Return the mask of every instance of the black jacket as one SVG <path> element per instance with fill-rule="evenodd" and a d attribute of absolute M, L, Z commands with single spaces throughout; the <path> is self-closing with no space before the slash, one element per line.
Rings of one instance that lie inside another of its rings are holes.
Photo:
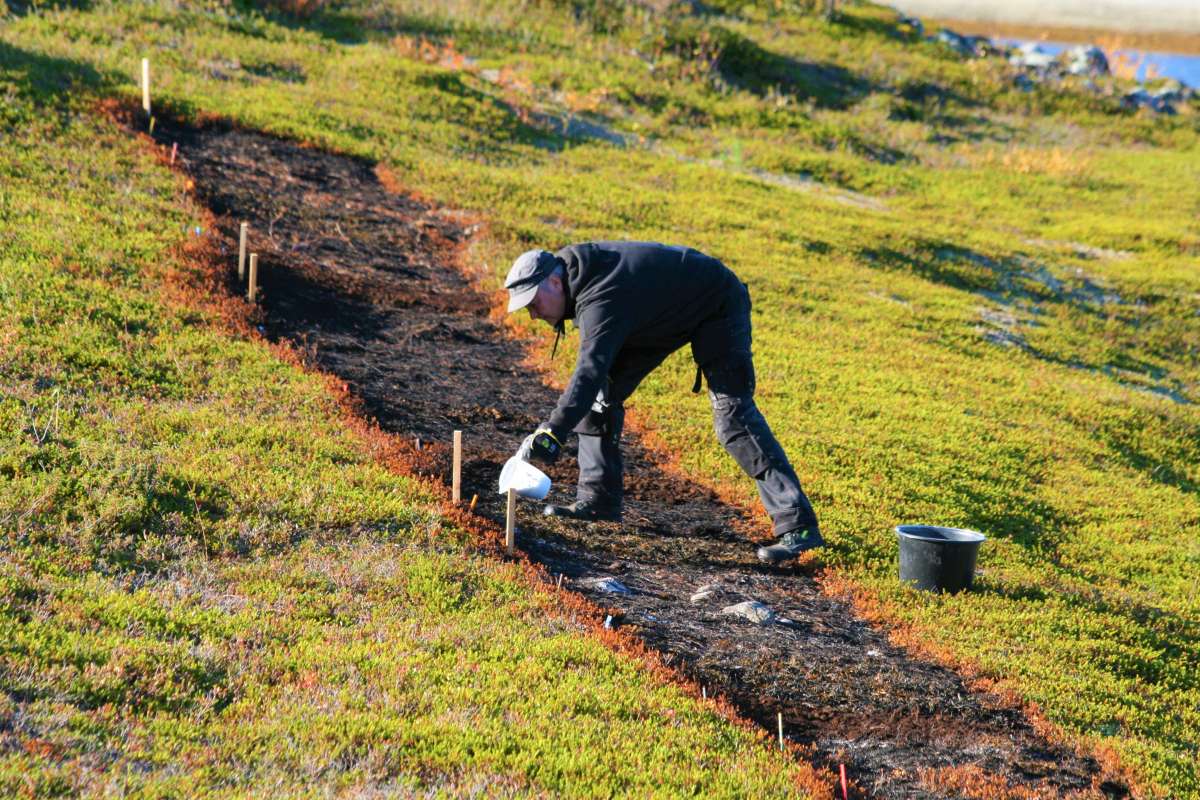
<path fill-rule="evenodd" d="M 692 249 L 645 242 L 603 241 L 570 245 L 554 254 L 566 264 L 567 318 L 574 318 L 582 336 L 575 372 L 546 425 L 560 441 L 585 417 L 605 383 L 617 354 L 625 347 L 673 351 L 688 342 L 700 323 L 720 313 L 731 293 L 742 286 L 736 276 L 718 260 Z"/>

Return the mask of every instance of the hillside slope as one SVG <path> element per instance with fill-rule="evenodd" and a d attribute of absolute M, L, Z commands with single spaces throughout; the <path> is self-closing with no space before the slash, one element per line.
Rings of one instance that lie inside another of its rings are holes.
<path fill-rule="evenodd" d="M 1152 789 L 1172 797 L 1200 796 L 1195 754 L 1200 744 L 1200 610 L 1192 586 L 1199 559 L 1200 321 L 1197 118 L 1191 106 L 1170 117 L 1122 111 L 1118 96 L 1074 83 L 1026 90 L 1001 58 L 968 60 L 897 25 L 892 11 L 852 5 L 831 26 L 784 3 L 765 11 L 750 4 L 669 5 L 657 10 L 608 2 L 446 4 L 368 2 L 319 7 L 301 18 L 221 5 L 103 5 L 11 19 L 0 35 L 17 91 L 53 92 L 60 72 L 104 92 L 133 97 L 139 58 L 153 58 L 157 99 L 181 114 L 217 112 L 246 125 L 383 161 L 408 187 L 485 216 L 491 225 L 470 257 L 497 272 L 521 249 L 593 237 L 651 238 L 691 244 L 723 258 L 750 284 L 754 297 L 760 404 L 801 472 L 833 545 L 824 557 L 832 584 L 853 587 L 863 609 L 899 627 L 912 642 L 1000 682 L 1081 743 L 1113 749 Z M 634 400 L 640 416 L 692 475 L 751 505 L 753 492 L 713 441 L 705 402 L 687 393 L 689 365 L 681 354 L 647 382 Z M 893 524 L 910 520 L 960 525 L 988 533 L 977 592 L 954 597 L 919 596 L 895 585 Z M 47 113 L 50 103 L 10 105 L 10 129 Z"/>
<path fill-rule="evenodd" d="M 719 703 L 706 702 L 600 628 L 596 613 L 516 563 L 497 559 L 410 469 L 402 444 L 348 416 L 342 387 L 301 369 L 295 352 L 271 347 L 253 330 L 253 307 L 209 291 L 214 260 L 206 216 L 162 158 L 98 111 L 97 75 L 79 63 L 37 54 L 4 37 L 0 47 L 0 498 L 0 795 L 7 797 L 264 797 L 700 795 L 726 797 L 828 796 L 828 782 L 767 744 Z"/>

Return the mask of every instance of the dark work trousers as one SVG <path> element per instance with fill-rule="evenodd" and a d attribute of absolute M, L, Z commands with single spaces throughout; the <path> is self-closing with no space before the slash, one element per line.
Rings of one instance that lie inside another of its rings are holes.
<path fill-rule="evenodd" d="M 717 315 L 703 322 L 691 336 L 692 354 L 707 381 L 718 439 L 746 473 L 755 480 L 762 503 L 773 521 L 776 535 L 803 528 L 817 529 L 817 518 L 787 457 L 754 402 L 755 379 L 751 350 L 750 298 L 745 285 L 738 285 Z M 624 403 L 641 381 L 672 352 L 664 349 L 623 348 L 610 369 L 608 384 L 599 394 L 588 416 L 576 427 L 580 473 L 576 499 L 608 508 L 620 508 L 623 495 L 623 461 L 619 447 L 624 418 Z"/>

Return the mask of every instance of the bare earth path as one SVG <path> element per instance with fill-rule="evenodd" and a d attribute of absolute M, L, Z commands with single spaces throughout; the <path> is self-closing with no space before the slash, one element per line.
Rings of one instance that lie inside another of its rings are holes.
<path fill-rule="evenodd" d="M 991 696 L 970 691 L 954 672 L 908 655 L 854 616 L 846 602 L 824 596 L 810 575 L 797 568 L 767 569 L 755 562 L 740 511 L 655 466 L 637 441 L 626 439 L 630 482 L 625 524 L 558 524 L 524 510 L 518 544 L 574 590 L 613 610 L 615 624 L 631 627 L 682 672 L 732 700 L 743 713 L 773 731 L 780 710 L 788 737 L 811 746 L 813 762 L 824 769 L 843 763 L 868 797 L 925 798 L 980 796 L 951 788 L 973 774 L 992 786 L 987 796 L 1127 796 L 1126 788 L 1102 773 L 1098 764 L 1040 738 L 1020 713 Z M 455 267 L 449 253 L 469 235 L 456 215 L 385 189 L 371 164 L 217 124 L 193 130 L 161 119 L 155 137 L 163 144 L 179 143 L 180 163 L 215 216 L 226 265 L 236 263 L 238 221 L 251 222 L 253 249 L 259 252 L 267 335 L 294 342 L 318 369 L 340 376 L 386 430 L 427 441 L 428 469 L 448 477 L 450 432 L 461 428 L 469 448 L 464 469 L 464 496 L 479 495 L 478 513 L 502 522 L 504 507 L 494 488 L 499 466 L 557 399 L 521 362 L 523 349 L 488 318 L 489 298 Z M 720 613 L 724 606 L 752 598 L 771 607 L 784 620 L 761 626 Z M 574 480 L 572 457 L 555 471 L 556 496 Z M 629 589 L 629 594 L 608 594 L 591 580 L 612 576 Z M 690 602 L 698 587 L 716 583 L 722 587 L 701 603 Z"/>

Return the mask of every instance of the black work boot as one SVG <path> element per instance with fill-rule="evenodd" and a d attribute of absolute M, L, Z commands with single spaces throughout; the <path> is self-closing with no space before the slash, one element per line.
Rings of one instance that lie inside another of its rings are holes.
<path fill-rule="evenodd" d="M 563 506 L 553 505 L 546 505 L 542 513 L 547 516 L 564 517 L 589 521 L 600 521 L 621 522 L 621 511 L 619 507 L 600 505 L 590 501 L 580 500 L 568 505 Z"/>
<path fill-rule="evenodd" d="M 797 557 L 802 553 L 809 550 L 824 546 L 824 541 L 816 527 L 810 529 L 802 528 L 783 533 L 775 544 L 759 547 L 757 551 L 757 555 L 760 561 L 771 564 L 778 564 Z"/>

